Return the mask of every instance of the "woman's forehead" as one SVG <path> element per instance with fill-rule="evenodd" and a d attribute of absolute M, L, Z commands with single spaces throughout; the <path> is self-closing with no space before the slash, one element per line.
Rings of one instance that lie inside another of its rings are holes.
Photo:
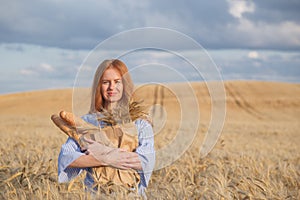
<path fill-rule="evenodd" d="M 104 71 L 102 78 L 103 79 L 121 79 L 121 75 L 119 71 L 116 69 L 112 68 L 108 68 L 108 69 Z"/>

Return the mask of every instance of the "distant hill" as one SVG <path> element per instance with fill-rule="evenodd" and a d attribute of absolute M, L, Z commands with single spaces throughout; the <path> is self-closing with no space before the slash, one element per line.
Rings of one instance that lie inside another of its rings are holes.
<path fill-rule="evenodd" d="M 224 83 L 226 92 L 227 116 L 239 120 L 241 116 L 251 119 L 265 120 L 269 119 L 276 120 L 299 120 L 300 116 L 300 84 L 271 82 L 249 81 L 229 81 Z M 65 110 L 72 111 L 72 89 L 61 89 L 59 90 L 50 90 L 27 92 L 13 94 L 3 95 L 0 96 L 0 115 L 5 116 L 17 115 L 21 116 L 26 115 L 46 117 L 50 116 L 52 113 L 56 113 L 63 109 Z M 140 98 L 144 98 L 149 104 L 154 103 L 161 104 L 164 100 L 166 106 L 172 95 L 173 101 L 175 97 L 171 90 L 164 89 L 165 94 L 161 94 L 163 91 L 155 91 L 157 86 L 152 85 L 138 90 Z M 209 112 L 211 107 L 210 96 L 205 83 L 192 83 L 195 93 L 198 99 L 200 110 L 204 116 Z M 175 87 L 180 88 L 182 84 L 178 83 Z M 185 94 L 183 90 L 181 94 Z"/>

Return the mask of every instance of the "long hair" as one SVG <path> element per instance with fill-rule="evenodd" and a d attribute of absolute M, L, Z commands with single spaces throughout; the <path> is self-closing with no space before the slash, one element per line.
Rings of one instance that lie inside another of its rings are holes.
<path fill-rule="evenodd" d="M 102 78 L 105 71 L 110 68 L 116 69 L 121 75 L 122 79 L 123 87 L 123 93 L 121 99 L 119 100 L 118 105 L 123 106 L 129 106 L 129 103 L 133 92 L 134 86 L 134 85 L 129 73 L 128 74 L 128 69 L 126 65 L 120 60 L 116 59 L 112 59 L 110 60 L 104 60 L 98 67 L 95 73 L 93 81 L 92 89 L 91 102 L 90 109 L 89 113 L 101 112 L 104 107 L 105 100 L 103 98 L 101 90 Z"/>

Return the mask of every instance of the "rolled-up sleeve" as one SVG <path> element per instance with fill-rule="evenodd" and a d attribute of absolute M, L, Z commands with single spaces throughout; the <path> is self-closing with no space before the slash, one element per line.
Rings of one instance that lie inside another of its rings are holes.
<path fill-rule="evenodd" d="M 76 142 L 71 138 L 68 138 L 68 139 L 65 144 L 62 145 L 60 153 L 58 159 L 58 182 L 67 182 L 79 175 L 82 172 L 83 168 L 72 168 L 68 167 L 71 163 L 81 156 L 85 154 L 83 153 L 81 153 L 80 148 Z"/>
<path fill-rule="evenodd" d="M 138 131 L 138 135 L 139 145 L 137 148 L 136 152 L 138 155 L 142 165 L 142 170 L 137 171 L 140 175 L 141 180 L 139 184 L 139 192 L 140 194 L 144 193 L 145 188 L 147 187 L 155 164 L 155 157 L 154 140 L 154 136 L 152 127 L 150 123 L 145 120 L 138 120 L 137 119 L 136 124 Z"/>

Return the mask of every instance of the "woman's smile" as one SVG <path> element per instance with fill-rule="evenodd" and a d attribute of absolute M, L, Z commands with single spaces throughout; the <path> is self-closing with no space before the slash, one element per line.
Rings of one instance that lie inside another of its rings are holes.
<path fill-rule="evenodd" d="M 117 92 L 107 92 L 108 94 L 108 96 L 113 96 L 117 95 Z"/>

